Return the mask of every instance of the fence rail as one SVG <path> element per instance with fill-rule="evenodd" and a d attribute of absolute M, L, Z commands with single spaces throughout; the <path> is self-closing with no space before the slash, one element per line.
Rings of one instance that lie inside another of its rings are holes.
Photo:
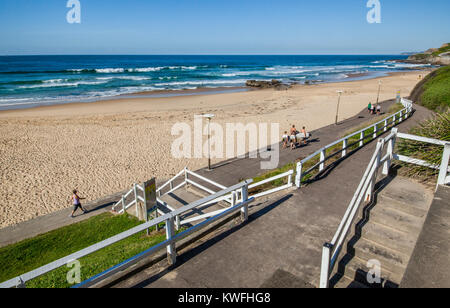
<path fill-rule="evenodd" d="M 249 203 L 253 202 L 255 198 L 248 198 L 248 185 L 252 183 L 251 179 L 228 188 L 159 217 L 105 240 L 41 267 L 0 284 L 0 288 L 25 287 L 26 282 L 56 269 L 78 259 L 118 242 L 131 236 L 146 230 L 161 223 L 165 223 L 166 237 L 165 241 L 134 257 L 104 272 L 93 277 L 75 287 L 87 287 L 97 283 L 115 273 L 164 248 L 167 248 L 167 254 L 171 264 L 176 263 L 176 242 L 196 231 L 209 225 L 213 222 L 240 210 L 242 214 L 241 216 L 243 221 L 248 220 L 248 207 Z M 192 227 L 177 235 L 175 233 L 175 225 L 177 217 L 184 213 L 220 197 L 239 190 L 243 197 L 241 202 L 207 220 L 196 226 Z"/>
<path fill-rule="evenodd" d="M 364 146 L 366 141 L 370 141 L 375 139 L 380 135 L 388 131 L 388 129 L 408 119 L 413 110 L 411 101 L 402 98 L 401 102 L 405 108 L 386 118 L 349 135 L 330 144 L 324 147 L 297 163 L 296 172 L 295 185 L 299 188 L 301 187 L 303 179 L 315 170 L 319 168 L 319 172 L 323 171 L 326 166 L 326 162 L 332 158 L 340 155 L 342 159 L 348 155 L 348 150 L 353 148 L 357 144 L 359 149 Z M 316 158 L 319 157 L 318 162 L 304 171 L 304 166 L 309 162 Z M 367 135 L 366 136 L 366 131 L 372 129 L 373 127 L 373 132 Z M 327 153 L 331 149 L 336 151 L 328 155 Z M 342 147 L 336 149 L 335 146 L 342 144 Z M 351 140 L 356 136 L 360 137 L 356 140 Z M 381 123 L 383 126 L 380 127 Z"/>
<path fill-rule="evenodd" d="M 362 204 L 365 202 L 372 202 L 375 185 L 377 180 L 377 176 L 382 166 L 382 175 L 388 175 L 393 161 L 396 160 L 428 167 L 440 170 L 437 185 L 445 185 L 450 184 L 449 168 L 450 152 L 450 142 L 416 136 L 407 134 L 399 133 L 397 128 L 393 128 L 391 134 L 385 138 L 379 139 L 374 153 L 350 203 L 338 228 L 331 242 L 323 244 L 320 280 L 320 288 L 329 288 L 330 278 L 349 233 Z M 412 158 L 395 153 L 395 145 L 398 139 L 404 139 L 444 146 L 444 150 L 440 166 L 435 166 L 423 161 Z M 384 148 L 387 153 L 383 156 Z"/>

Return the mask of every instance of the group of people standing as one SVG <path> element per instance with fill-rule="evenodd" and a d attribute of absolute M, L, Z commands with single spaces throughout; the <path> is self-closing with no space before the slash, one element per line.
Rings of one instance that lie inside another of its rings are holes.
<path fill-rule="evenodd" d="M 371 103 L 369 103 L 368 108 L 369 113 L 373 115 L 378 114 L 376 115 L 380 115 L 381 113 L 381 105 L 379 104 L 374 105 Z"/>
<path fill-rule="evenodd" d="M 292 149 L 298 148 L 297 147 L 299 143 L 303 143 L 305 145 L 307 144 L 307 140 L 309 135 L 306 130 L 305 126 L 302 128 L 300 132 L 296 129 L 295 125 L 293 125 L 291 129 L 289 135 L 287 131 L 285 131 L 283 136 L 282 137 L 283 145 L 283 149 L 286 148 L 290 147 Z M 299 136 L 297 135 L 302 134 Z"/>

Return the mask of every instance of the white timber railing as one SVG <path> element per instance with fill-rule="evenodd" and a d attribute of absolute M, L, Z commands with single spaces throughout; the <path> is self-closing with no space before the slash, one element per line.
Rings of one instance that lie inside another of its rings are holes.
<path fill-rule="evenodd" d="M 107 247 L 131 236 L 163 223 L 165 223 L 166 235 L 166 240 L 131 258 L 75 286 L 81 288 L 92 286 L 117 273 L 122 271 L 135 264 L 141 260 L 150 256 L 163 249 L 166 249 L 169 263 L 176 264 L 176 243 L 182 239 L 210 225 L 214 222 L 240 211 L 242 222 L 248 221 L 248 210 L 249 204 L 255 200 L 248 197 L 248 187 L 252 180 L 248 180 L 228 188 L 190 204 L 119 234 L 86 248 L 29 272 L 4 282 L 0 284 L 0 288 L 25 287 L 26 282 L 41 276 L 69 263 Z M 235 195 L 238 190 L 242 197 L 241 202 L 235 204 L 231 207 L 220 213 L 180 233 L 176 234 L 175 227 L 177 217 L 185 213 L 201 206 L 206 203 L 231 193 Z"/>
<path fill-rule="evenodd" d="M 414 109 L 411 101 L 405 99 L 401 99 L 402 104 L 405 108 L 386 118 L 363 129 L 353 133 L 324 147 L 297 163 L 296 172 L 295 185 L 300 188 L 303 180 L 315 170 L 317 169 L 321 173 L 326 167 L 326 162 L 335 157 L 345 158 L 351 150 L 352 151 L 362 147 L 368 142 L 373 140 L 379 137 L 379 135 L 383 134 L 393 127 L 408 119 Z M 313 160 L 318 160 L 317 163 L 305 170 L 304 169 L 305 164 Z M 334 152 L 330 154 L 328 152 L 331 148 Z M 354 141 L 354 137 L 358 137 L 360 138 Z M 340 147 L 335 147 L 339 145 L 343 145 Z M 366 132 L 370 130 L 370 133 Z"/>
<path fill-rule="evenodd" d="M 252 184 L 248 186 L 248 190 L 251 190 L 274 181 L 285 178 L 287 179 L 287 184 L 265 191 L 259 192 L 255 194 L 248 193 L 248 198 L 256 199 L 279 191 L 287 189 L 293 186 L 292 178 L 295 170 L 290 170 L 284 173 L 256 183 Z M 243 202 L 243 196 L 240 190 L 234 191 L 229 194 L 212 200 L 203 204 L 203 208 L 210 205 L 221 201 L 225 201 L 230 203 L 230 207 L 232 207 L 238 202 Z M 227 208 L 212 212 L 179 221 L 179 224 L 177 224 L 177 228 L 183 225 L 190 224 L 194 222 L 208 218 L 221 213 L 227 210 Z"/>
<path fill-rule="evenodd" d="M 450 142 L 416 136 L 407 134 L 399 133 L 397 128 L 393 128 L 390 135 L 383 139 L 379 139 L 374 153 L 358 187 L 331 242 L 324 244 L 322 254 L 320 285 L 321 288 L 328 288 L 331 275 L 353 224 L 362 204 L 372 202 L 377 176 L 382 166 L 382 175 L 388 175 L 393 161 L 396 160 L 427 167 L 439 170 L 438 185 L 446 185 L 450 183 L 449 171 L 450 147 Z M 424 161 L 412 158 L 395 153 L 395 145 L 398 139 L 403 139 L 410 140 L 443 146 L 444 148 L 441 165 L 436 166 Z M 387 153 L 383 156 L 384 148 Z"/>

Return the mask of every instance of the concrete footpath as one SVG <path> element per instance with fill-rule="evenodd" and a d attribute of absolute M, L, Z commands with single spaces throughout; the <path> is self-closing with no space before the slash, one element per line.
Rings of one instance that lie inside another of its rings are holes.
<path fill-rule="evenodd" d="M 179 252 L 176 265 L 168 268 L 166 260 L 144 269 L 117 283 L 114 287 L 189 288 L 203 287 L 208 288 L 273 287 L 314 287 L 318 285 L 319 279 L 322 245 L 332 238 L 360 181 L 374 150 L 376 142 L 372 142 L 326 172 L 320 180 L 298 190 L 288 191 L 271 197 L 265 201 L 258 201 L 251 206 L 249 220 L 246 224 L 235 223 L 196 243 Z M 399 125 L 399 130 L 405 132 L 429 115 L 426 110 L 418 107 L 417 113 L 409 120 Z"/>
<path fill-rule="evenodd" d="M 120 192 L 116 194 L 84 205 L 90 212 L 85 215 L 80 215 L 75 218 L 70 218 L 71 208 L 66 209 L 13 226 L 8 227 L 0 230 L 0 247 L 4 246 L 51 231 L 58 228 L 82 221 L 91 217 L 111 210 L 112 205 L 119 200 L 123 192 Z M 359 114 L 336 125 L 330 125 L 311 132 L 313 141 L 308 145 L 294 150 L 288 149 L 280 149 L 280 158 L 279 167 L 288 163 L 305 157 L 313 153 L 322 147 L 342 137 L 351 130 L 360 126 L 364 123 L 375 118 L 383 119 L 383 115 L 379 116 L 370 115 L 365 109 Z M 197 172 L 225 186 L 230 186 L 235 184 L 244 179 L 252 178 L 267 171 L 260 168 L 261 158 L 253 159 L 246 158 L 234 159 L 217 164 L 213 167 L 213 171 L 199 170 Z M 432 114 L 422 106 L 415 106 L 418 112 L 410 119 L 399 127 L 401 131 L 407 131 L 407 126 L 411 127 Z M 386 112 L 395 101 L 392 100 L 382 103 L 382 109 Z M 301 122 L 295 126 L 302 127 Z"/>

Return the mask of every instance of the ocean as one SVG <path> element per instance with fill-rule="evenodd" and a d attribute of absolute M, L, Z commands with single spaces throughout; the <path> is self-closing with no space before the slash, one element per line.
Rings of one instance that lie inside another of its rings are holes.
<path fill-rule="evenodd" d="M 233 88 L 245 86 L 246 80 L 269 80 L 276 79 L 287 83 L 324 82 L 334 82 L 383 76 L 388 73 L 420 68 L 421 65 L 394 62 L 407 57 L 396 55 L 358 55 L 338 56 L 324 55 L 312 56 L 303 55 L 299 56 L 6 56 L 0 57 L 0 110 L 76 102 L 88 102 L 145 92 L 157 91 L 174 90 L 164 95 L 179 95 L 179 90 L 206 88 Z"/>

